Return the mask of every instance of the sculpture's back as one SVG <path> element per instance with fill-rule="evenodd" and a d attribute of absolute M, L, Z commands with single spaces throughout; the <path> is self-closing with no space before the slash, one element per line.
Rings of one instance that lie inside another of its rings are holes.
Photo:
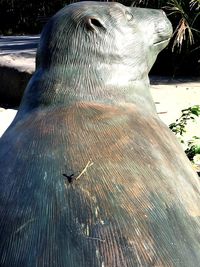
<path fill-rule="evenodd" d="M 144 9 L 128 8 L 116 3 L 83 2 L 67 6 L 51 19 L 43 31 L 37 57 L 37 69 L 27 88 L 19 111 L 15 120 L 0 141 L 0 266 L 4 267 L 39 266 L 57 267 L 120 266 L 199 266 L 200 259 L 199 182 L 192 170 L 190 164 L 173 135 L 157 116 L 149 90 L 148 73 L 158 53 L 167 43 L 171 33 L 171 26 L 161 11 Z"/>

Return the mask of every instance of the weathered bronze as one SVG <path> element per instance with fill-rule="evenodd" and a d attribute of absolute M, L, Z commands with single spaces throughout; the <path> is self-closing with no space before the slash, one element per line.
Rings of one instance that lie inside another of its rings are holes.
<path fill-rule="evenodd" d="M 167 266 L 196 267 L 200 265 L 200 184 L 176 138 L 157 116 L 154 104 L 150 94 L 148 73 L 158 54 L 167 44 L 172 32 L 171 25 L 162 11 L 147 9 L 129 8 L 117 3 L 82 2 L 67 6 L 57 13 L 48 23 L 43 31 L 37 55 L 37 70 L 28 85 L 17 116 L 0 141 L 0 267 L 106 267 Z"/>

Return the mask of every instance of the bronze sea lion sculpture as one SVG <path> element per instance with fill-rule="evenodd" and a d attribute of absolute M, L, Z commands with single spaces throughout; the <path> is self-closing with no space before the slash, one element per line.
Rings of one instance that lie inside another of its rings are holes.
<path fill-rule="evenodd" d="M 129 7 L 114 3 L 82 2 L 66 6 L 53 17 L 44 28 L 37 54 L 37 69 L 27 87 L 17 116 L 0 141 L 0 267 L 119 267 L 152 266 L 179 266 L 183 267 L 200 266 L 200 184 L 176 138 L 157 116 L 154 104 L 150 94 L 148 73 L 158 54 L 167 44 L 172 32 L 171 25 L 162 11 Z"/>

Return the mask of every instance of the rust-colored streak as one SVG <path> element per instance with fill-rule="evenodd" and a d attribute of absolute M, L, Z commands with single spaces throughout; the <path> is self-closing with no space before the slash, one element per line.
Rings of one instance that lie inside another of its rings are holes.
<path fill-rule="evenodd" d="M 180 172 L 182 161 L 171 161 L 174 151 L 180 152 L 170 133 L 153 117 L 142 117 L 139 111 L 133 106 L 119 107 L 107 105 L 84 103 L 78 103 L 67 108 L 57 109 L 33 115 L 28 131 L 32 133 L 33 139 L 37 135 L 37 140 L 40 144 L 42 153 L 52 157 L 52 164 L 59 159 L 58 168 L 68 168 L 77 174 L 72 186 L 65 182 L 66 199 L 77 196 L 74 200 L 74 204 L 70 204 L 69 209 L 75 225 L 84 225 L 84 230 L 81 238 L 86 239 L 89 244 L 94 244 L 100 261 L 106 266 L 131 266 L 137 262 L 140 266 L 172 266 L 176 258 L 172 257 L 166 249 L 158 250 L 158 241 L 153 231 L 156 231 L 154 224 L 160 222 L 161 230 L 163 226 L 163 236 L 160 236 L 160 240 L 166 240 L 162 218 L 166 217 L 166 223 L 170 225 L 170 217 L 167 219 L 167 206 L 171 209 L 174 205 L 185 208 L 185 217 L 199 216 L 199 207 L 192 205 L 194 199 L 199 201 L 199 196 L 192 186 L 193 182 L 187 183 L 188 178 L 179 177 L 186 174 Z M 78 214 L 78 207 L 85 208 L 85 220 Z M 167 141 L 160 146 L 162 137 Z M 151 198 L 158 198 L 158 203 L 154 202 Z M 24 125 L 19 124 L 19 132 Z M 48 141 L 48 146 L 44 145 L 44 140 Z M 177 182 L 173 177 L 177 172 Z M 24 136 L 29 133 L 25 131 Z M 69 194 L 70 190 L 74 193 Z"/>

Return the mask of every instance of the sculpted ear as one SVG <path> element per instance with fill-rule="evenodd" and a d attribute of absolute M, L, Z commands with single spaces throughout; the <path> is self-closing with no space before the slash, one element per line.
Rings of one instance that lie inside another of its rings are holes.
<path fill-rule="evenodd" d="M 85 23 L 87 30 L 94 31 L 102 30 L 106 30 L 106 29 L 102 20 L 97 17 L 86 17 L 85 19 Z"/>

